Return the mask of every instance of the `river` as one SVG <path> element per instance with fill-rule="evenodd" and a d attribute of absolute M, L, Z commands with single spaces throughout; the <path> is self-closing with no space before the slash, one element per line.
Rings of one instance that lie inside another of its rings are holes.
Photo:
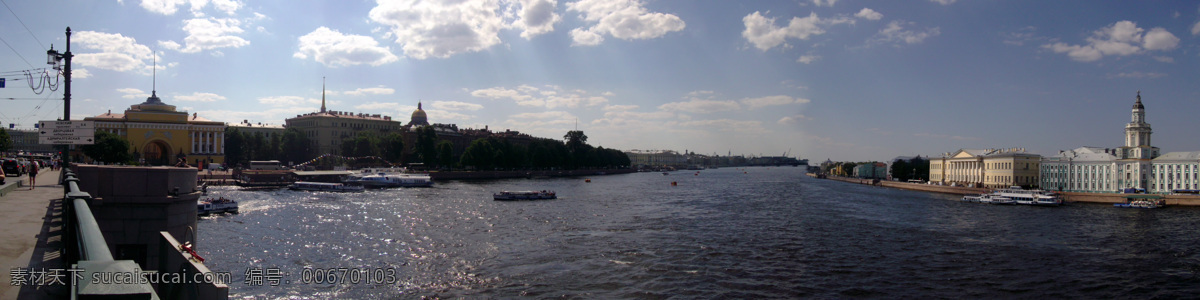
<path fill-rule="evenodd" d="M 956 196 L 874 187 L 809 178 L 800 167 L 757 167 L 615 175 L 573 178 L 438 182 L 433 188 L 383 189 L 351 194 L 286 191 L 244 191 L 231 187 L 217 187 L 211 193 L 241 201 L 241 214 L 202 217 L 198 224 L 199 250 L 210 270 L 232 272 L 231 297 L 396 298 L 508 298 L 512 297 L 633 298 L 847 298 L 955 298 L 978 297 L 1033 298 L 1190 298 L 1200 293 L 1200 208 L 1172 207 L 1156 210 L 1120 209 L 1098 204 L 1071 204 L 1060 207 L 1000 206 L 955 201 Z M 509 202 L 493 201 L 490 194 L 503 190 L 545 190 L 557 191 L 558 200 Z M 339 275 L 326 278 L 340 283 L 314 283 L 331 268 Z M 264 273 L 277 275 L 278 283 L 254 281 Z M 395 276 L 369 278 L 386 272 Z"/>

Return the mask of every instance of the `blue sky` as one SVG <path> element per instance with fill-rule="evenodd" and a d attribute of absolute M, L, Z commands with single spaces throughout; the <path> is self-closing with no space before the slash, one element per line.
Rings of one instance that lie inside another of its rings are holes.
<path fill-rule="evenodd" d="M 0 121 L 29 129 L 37 121 L 62 117 L 61 91 L 35 94 L 19 71 L 45 67 L 45 52 L 50 44 L 63 51 L 65 26 L 73 28 L 72 49 L 75 54 L 72 119 L 120 111 L 145 100 L 152 88 L 153 57 L 157 56 L 157 93 L 165 102 L 212 120 L 280 124 L 287 118 L 319 109 L 322 77 L 326 77 L 328 107 L 332 110 L 386 114 L 405 121 L 421 100 L 431 122 L 514 130 L 556 139 L 578 124 L 593 145 L 622 149 L 667 149 L 712 154 L 789 155 L 818 160 L 881 160 L 900 155 L 928 155 L 968 148 L 1023 148 L 1044 155 L 1081 146 L 1118 147 L 1137 91 L 1141 90 L 1156 145 L 1167 151 L 1198 151 L 1196 111 L 1200 111 L 1200 3 L 1189 1 L 835 1 L 473 0 L 451 1 L 259 1 L 213 0 L 35 1 L 4 0 L 0 20 L 0 75 L 9 80 L 0 95 Z"/>

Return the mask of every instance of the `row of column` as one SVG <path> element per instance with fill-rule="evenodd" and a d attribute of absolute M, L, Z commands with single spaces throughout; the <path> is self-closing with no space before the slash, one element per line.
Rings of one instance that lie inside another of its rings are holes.
<path fill-rule="evenodd" d="M 191 135 L 192 153 L 207 153 L 224 154 L 223 143 L 223 132 L 192 132 Z"/>

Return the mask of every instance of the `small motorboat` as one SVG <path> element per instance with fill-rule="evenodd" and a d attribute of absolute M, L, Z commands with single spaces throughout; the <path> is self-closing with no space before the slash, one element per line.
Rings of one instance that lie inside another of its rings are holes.
<path fill-rule="evenodd" d="M 1139 200 L 1133 200 L 1126 203 L 1115 203 L 1113 207 L 1126 208 L 1144 208 L 1146 209 L 1161 208 L 1165 206 L 1165 201 L 1157 200 L 1137 199 Z"/>
<path fill-rule="evenodd" d="M 235 214 L 239 213 L 238 206 L 238 202 L 233 200 L 222 197 L 216 199 L 210 198 L 198 202 L 197 211 L 198 215 L 208 215 L 214 213 L 231 213 Z"/>
<path fill-rule="evenodd" d="M 532 200 L 555 199 L 557 198 L 555 192 L 551 191 L 543 190 L 541 191 L 504 191 L 494 194 L 494 200 L 501 201 L 524 200 Z"/>

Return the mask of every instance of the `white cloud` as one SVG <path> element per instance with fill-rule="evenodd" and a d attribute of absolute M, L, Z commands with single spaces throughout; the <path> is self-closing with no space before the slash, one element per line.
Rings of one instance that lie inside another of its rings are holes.
<path fill-rule="evenodd" d="M 811 63 L 816 61 L 821 58 L 821 56 L 815 55 L 801 55 L 797 60 L 797 62 L 807 64 L 811 64 Z"/>
<path fill-rule="evenodd" d="M 932 2 L 938 3 L 942 5 L 949 5 L 954 3 L 958 0 L 929 0 Z"/>
<path fill-rule="evenodd" d="M 1172 63 L 1174 62 L 1174 58 L 1166 56 L 1153 56 L 1152 58 L 1156 60 L 1157 61 L 1165 63 Z"/>
<path fill-rule="evenodd" d="M 237 0 L 142 0 L 140 6 L 148 11 L 165 15 L 172 15 L 177 12 L 179 7 L 185 4 L 190 4 L 193 15 L 197 17 L 201 17 L 205 14 L 201 10 L 211 2 L 214 8 L 229 15 L 234 15 L 244 4 Z"/>
<path fill-rule="evenodd" d="M 137 43 L 135 39 L 118 34 L 113 34 L 90 31 L 82 31 L 74 33 L 77 44 L 85 49 L 102 51 L 98 53 L 76 53 L 73 62 L 82 66 L 123 72 L 133 70 L 144 71 L 148 73 L 149 64 L 145 63 L 153 59 L 153 54 L 149 47 Z"/>
<path fill-rule="evenodd" d="M 864 8 L 854 15 L 857 17 L 869 20 L 880 20 L 884 16 L 880 13 L 868 8 Z"/>
<path fill-rule="evenodd" d="M 839 0 L 812 0 L 812 3 L 816 6 L 820 7 L 821 6 L 826 6 L 831 7 Z"/>
<path fill-rule="evenodd" d="M 177 8 L 189 0 L 142 0 L 140 6 L 148 11 L 165 15 L 172 15 L 179 9 Z"/>
<path fill-rule="evenodd" d="M 254 123 L 279 124 L 284 124 L 284 119 L 293 117 L 296 115 L 312 112 L 315 108 L 302 106 L 291 106 L 287 107 L 274 108 L 266 110 L 256 110 L 252 111 L 246 110 L 202 110 L 195 112 L 201 116 L 216 121 L 232 123 L 239 123 L 244 120 L 248 120 Z"/>
<path fill-rule="evenodd" d="M 791 104 L 802 104 L 809 103 L 810 99 L 798 98 L 794 98 L 790 96 L 782 95 L 776 95 L 774 96 L 770 96 L 754 98 L 747 98 L 740 100 L 741 104 L 746 105 L 750 109 L 756 109 L 768 106 L 784 105 Z"/>
<path fill-rule="evenodd" d="M 657 38 L 672 32 L 683 30 L 686 26 L 685 22 L 676 15 L 652 12 L 643 7 L 643 3 L 639 0 L 582 0 L 567 4 L 568 11 L 580 12 L 582 20 L 594 24 L 588 28 L 574 28 L 570 33 L 575 45 L 589 46 L 597 45 L 603 41 L 603 36 L 608 35 L 622 40 L 649 39 Z"/>
<path fill-rule="evenodd" d="M 1125 56 L 1142 53 L 1146 50 L 1157 50 L 1162 51 L 1174 49 L 1178 44 L 1180 40 L 1174 35 L 1162 28 L 1153 28 L 1143 36 L 1144 29 L 1137 27 L 1135 22 L 1124 20 L 1093 32 L 1092 36 L 1086 38 L 1087 44 L 1083 45 L 1073 45 L 1060 42 L 1042 45 L 1042 47 L 1057 53 L 1066 53 L 1072 60 L 1087 62 L 1099 60 L 1105 55 Z"/>
<path fill-rule="evenodd" d="M 91 77 L 93 75 L 87 69 L 79 68 L 77 69 L 72 69 L 72 79 L 82 79 Z"/>
<path fill-rule="evenodd" d="M 807 120 L 808 118 L 807 116 L 801 115 L 797 114 L 799 115 L 787 116 L 783 117 L 777 121 L 778 124 L 785 125 L 793 125 L 797 124 L 800 120 Z"/>
<path fill-rule="evenodd" d="M 510 99 L 523 106 L 543 106 L 551 109 L 561 107 L 566 107 L 573 108 L 581 106 L 589 107 L 606 104 L 609 100 L 602 96 L 592 96 L 586 91 L 581 90 L 563 91 L 558 86 L 547 86 L 548 90 L 542 90 L 538 88 L 527 85 L 522 85 L 514 89 L 498 87 L 476 90 L 471 92 L 472 96 L 481 98 L 498 99 Z"/>
<path fill-rule="evenodd" d="M 397 111 L 402 111 L 406 108 L 412 106 L 403 106 L 397 103 L 393 102 L 371 102 L 354 106 L 354 108 L 358 110 L 373 111 L 382 111 L 386 110 Z M 415 107 L 412 108 L 415 110 Z"/>
<path fill-rule="evenodd" d="M 1169 32 L 1162 28 L 1152 28 L 1144 37 L 1143 47 L 1147 50 L 1167 50 L 1174 49 L 1181 40 Z"/>
<path fill-rule="evenodd" d="M 981 140 L 977 137 L 966 136 L 948 135 L 944 134 L 922 133 L 917 133 L 913 136 L 924 137 L 941 139 L 962 140 Z"/>
<path fill-rule="evenodd" d="M 1152 72 L 1145 72 L 1135 71 L 1133 72 L 1122 72 L 1110 77 L 1123 78 L 1150 79 L 1158 78 L 1168 76 L 1164 73 Z"/>
<path fill-rule="evenodd" d="M 189 102 L 211 102 L 223 100 L 227 98 L 213 93 L 208 93 L 194 92 L 190 95 L 183 95 L 175 96 L 175 100 Z"/>
<path fill-rule="evenodd" d="M 553 25 L 561 21 L 561 16 L 555 12 L 557 4 L 557 0 L 519 0 L 520 8 L 517 13 L 517 19 L 512 25 L 517 28 L 524 29 L 520 36 L 526 39 L 531 39 L 535 36 L 553 31 Z"/>
<path fill-rule="evenodd" d="M 698 127 L 706 127 L 711 130 L 733 132 L 743 132 L 758 133 L 765 132 L 760 121 L 743 121 L 728 119 L 717 119 L 713 120 L 697 120 L 677 122 L 668 122 L 673 127 L 677 127 L 676 126 L 685 128 Z"/>
<path fill-rule="evenodd" d="M 783 44 L 785 48 L 791 47 L 785 43 L 788 38 L 793 38 L 801 40 L 806 40 L 813 36 L 825 33 L 824 26 L 847 23 L 854 24 L 854 19 L 842 18 L 820 19 L 814 11 L 804 18 L 794 17 L 790 20 L 787 27 L 779 27 L 775 25 L 775 18 L 767 18 L 757 11 L 744 17 L 743 21 L 745 28 L 741 35 L 757 48 L 764 51 Z"/>
<path fill-rule="evenodd" d="M 257 99 L 259 103 L 277 106 L 295 106 L 305 104 L 321 104 L 321 99 L 307 98 L 299 96 L 269 96 L 267 97 L 261 97 Z"/>
<path fill-rule="evenodd" d="M 1200 21 L 1196 21 L 1198 22 L 1192 26 L 1191 30 L 1191 34 L 1194 35 L 1200 35 Z"/>
<path fill-rule="evenodd" d="M 676 114 L 672 112 L 663 111 L 647 112 L 621 111 L 609 111 L 604 113 L 604 118 L 617 119 L 631 119 L 642 120 L 665 119 L 675 118 Z"/>
<path fill-rule="evenodd" d="M 304 59 L 311 57 L 316 61 L 330 67 L 351 66 L 365 64 L 377 66 L 397 61 L 398 57 L 390 52 L 390 48 L 378 46 L 378 42 L 367 36 L 343 34 L 323 26 L 299 38 L 299 50 L 293 54 L 293 57 Z"/>
<path fill-rule="evenodd" d="M 877 33 L 868 43 L 876 44 L 889 43 L 895 43 L 898 47 L 901 43 L 906 44 L 917 44 L 922 42 L 926 39 L 931 37 L 940 35 L 940 28 L 936 27 L 923 30 L 906 30 L 904 26 L 915 25 L 911 22 L 897 21 L 892 21 Z"/>
<path fill-rule="evenodd" d="M 460 111 L 464 110 L 469 111 L 477 111 L 484 108 L 483 106 L 479 104 L 463 102 L 455 101 L 433 101 L 430 106 L 437 109 L 453 111 Z"/>
<path fill-rule="evenodd" d="M 659 109 L 667 111 L 680 111 L 692 113 L 711 113 L 725 111 L 739 110 L 740 106 L 737 102 L 733 101 L 705 100 L 703 99 L 693 99 L 688 101 L 667 103 L 659 106 Z"/>
<path fill-rule="evenodd" d="M 532 128 L 556 125 L 567 125 L 574 124 L 578 118 L 570 113 L 563 111 L 546 111 L 542 112 L 521 113 L 509 116 L 505 123 L 510 125 L 519 126 L 525 128 Z"/>
<path fill-rule="evenodd" d="M 343 94 L 348 95 L 354 96 L 371 95 L 389 95 L 394 93 L 396 91 L 394 89 L 385 87 L 381 85 L 381 86 L 370 88 L 359 88 L 355 90 L 342 92 Z"/>
<path fill-rule="evenodd" d="M 493 0 L 462 1 L 379 1 L 377 6 L 368 13 L 372 21 L 391 27 L 384 38 L 394 38 L 396 43 L 401 45 L 405 54 L 410 57 L 421 59 L 432 57 L 445 58 L 458 53 L 480 51 L 500 43 L 498 32 L 507 26 L 499 12 L 500 8 L 498 1 Z"/>
<path fill-rule="evenodd" d="M 607 105 L 602 109 L 605 111 L 626 111 L 635 109 L 639 107 L 638 105 Z"/>
<path fill-rule="evenodd" d="M 230 15 L 234 15 L 237 10 L 241 8 L 244 4 L 239 1 L 235 0 L 211 0 L 214 7 L 215 8 Z"/>
<path fill-rule="evenodd" d="M 185 46 L 173 41 L 160 41 L 159 44 L 167 49 L 179 51 L 185 53 L 196 53 L 205 50 L 210 50 L 222 48 L 238 48 L 249 44 L 250 42 L 235 35 L 243 32 L 240 21 L 230 18 L 210 18 L 208 19 L 200 18 L 185 20 L 183 30 L 189 33 L 184 39 Z"/>
<path fill-rule="evenodd" d="M 150 94 L 143 91 L 139 89 L 133 88 L 122 88 L 115 90 L 119 93 L 124 94 L 121 98 L 130 99 L 140 99 L 145 98 L 150 96 Z"/>
<path fill-rule="evenodd" d="M 474 118 L 474 116 L 469 115 L 451 111 L 432 109 L 428 110 L 425 110 L 429 120 L 470 120 Z"/>

